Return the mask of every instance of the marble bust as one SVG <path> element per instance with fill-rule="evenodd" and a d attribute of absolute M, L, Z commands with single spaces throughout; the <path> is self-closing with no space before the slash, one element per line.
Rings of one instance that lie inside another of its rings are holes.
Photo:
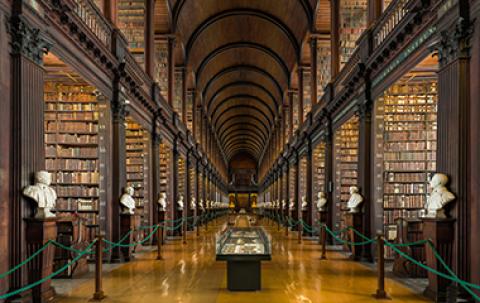
<path fill-rule="evenodd" d="M 286 209 L 286 205 L 287 207 L 286 202 L 283 198 L 281 202 L 281 207 L 282 209 Z"/>
<path fill-rule="evenodd" d="M 317 195 L 317 202 L 316 204 L 318 211 L 325 211 L 326 209 L 327 200 L 324 192 L 318 192 Z"/>
<path fill-rule="evenodd" d="M 358 187 L 354 186 L 351 186 L 350 189 L 350 197 L 348 201 L 347 206 L 349 208 L 349 212 L 352 213 L 359 213 L 360 211 L 359 207 L 363 202 L 364 199 L 363 198 L 359 193 L 359 191 Z"/>
<path fill-rule="evenodd" d="M 306 209 L 308 205 L 308 203 L 306 199 L 306 196 L 302 196 L 302 205 L 301 203 L 302 210 L 306 210 Z"/>
<path fill-rule="evenodd" d="M 195 197 L 192 197 L 190 205 L 191 209 L 195 209 L 197 204 L 196 201 Z"/>
<path fill-rule="evenodd" d="M 203 199 L 200 199 L 199 204 L 199 208 L 202 210 L 206 209 L 204 208 Z"/>
<path fill-rule="evenodd" d="M 207 198 L 206 203 L 206 209 L 209 209 L 210 207 L 210 202 Z"/>
<path fill-rule="evenodd" d="M 120 199 L 120 203 L 123 209 L 122 213 L 124 214 L 128 214 L 133 215 L 135 210 L 135 201 L 133 198 L 134 190 L 132 187 L 128 186 L 124 188 L 124 192 L 122 195 Z"/>
<path fill-rule="evenodd" d="M 183 210 L 184 206 L 183 197 L 183 195 L 180 195 L 178 201 L 177 200 L 177 205 L 179 210 Z"/>
<path fill-rule="evenodd" d="M 166 198 L 166 194 L 167 193 L 163 192 L 159 194 L 161 195 L 160 196 L 158 202 L 158 203 L 160 207 L 159 206 L 159 211 L 166 211 L 167 203 Z"/>
<path fill-rule="evenodd" d="M 30 198 L 38 204 L 35 210 L 35 218 L 38 219 L 52 218 L 57 216 L 50 211 L 56 206 L 57 195 L 54 189 L 50 187 L 51 181 L 51 176 L 49 172 L 42 170 L 35 173 L 35 184 L 25 187 L 23 191 L 23 195 Z"/>
<path fill-rule="evenodd" d="M 294 206 L 294 201 L 291 199 L 289 203 L 289 209 L 292 210 L 293 210 L 295 205 Z"/>
<path fill-rule="evenodd" d="M 430 218 L 444 219 L 447 218 L 444 207 L 456 198 L 446 187 L 447 182 L 448 184 L 448 176 L 440 173 L 436 173 L 430 181 L 430 186 L 432 187 L 432 191 L 427 200 L 425 206 L 426 212 L 425 217 Z"/>

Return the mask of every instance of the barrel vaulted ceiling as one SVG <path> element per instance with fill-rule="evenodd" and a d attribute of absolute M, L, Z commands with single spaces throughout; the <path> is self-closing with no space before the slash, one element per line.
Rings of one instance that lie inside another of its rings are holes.
<path fill-rule="evenodd" d="M 301 62 L 308 34 L 319 22 L 315 20 L 318 0 L 168 0 L 164 3 L 156 5 L 156 18 L 165 18 L 168 11 L 168 21 L 156 20 L 156 33 L 174 33 L 177 39 L 176 63 L 186 65 L 188 78 L 187 86 L 197 90 L 197 105 L 202 106 L 228 160 L 239 153 L 247 153 L 259 160 L 278 119 L 282 119 L 281 115 L 287 89 L 291 87 L 297 65 Z"/>

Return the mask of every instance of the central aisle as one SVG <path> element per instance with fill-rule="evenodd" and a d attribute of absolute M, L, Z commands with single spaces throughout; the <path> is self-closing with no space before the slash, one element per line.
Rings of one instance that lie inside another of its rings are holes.
<path fill-rule="evenodd" d="M 266 227 L 273 237 L 272 262 L 262 262 L 262 292 L 230 292 L 226 290 L 226 262 L 215 262 L 214 228 L 210 224 L 208 233 L 203 228 L 200 236 L 196 237 L 193 233 L 189 234 L 188 245 L 183 245 L 181 241 L 170 242 L 163 248 L 164 261 L 157 261 L 155 252 L 141 254 L 134 260 L 104 275 L 104 291 L 108 297 L 103 302 L 132 302 L 136 303 L 151 302 L 196 302 L 200 303 L 227 302 L 275 303 L 290 302 L 375 302 L 371 295 L 375 291 L 376 281 L 374 272 L 362 265 L 348 260 L 342 254 L 330 252 L 327 256 L 329 260 L 319 260 L 319 246 L 313 242 L 307 241 L 298 246 L 294 233 L 287 240 L 283 231 L 278 233 L 276 227 Z M 386 287 L 388 292 L 393 298 L 392 302 L 425 302 L 425 299 L 415 295 L 399 283 L 388 279 Z M 76 289 L 64 296 L 59 296 L 58 302 L 87 302 L 93 292 L 93 280 L 78 285 Z"/>

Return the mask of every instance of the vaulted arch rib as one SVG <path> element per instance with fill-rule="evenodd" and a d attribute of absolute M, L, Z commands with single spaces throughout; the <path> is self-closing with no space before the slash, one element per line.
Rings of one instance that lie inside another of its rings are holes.
<path fill-rule="evenodd" d="M 242 71 L 255 72 L 267 77 L 276 87 L 280 95 L 283 95 L 283 91 L 282 88 L 276 79 L 271 74 L 264 70 L 254 65 L 241 64 L 239 65 L 235 65 L 227 67 L 223 69 L 218 72 L 212 77 L 210 79 L 204 87 L 202 91 L 202 96 L 205 97 L 206 92 L 212 84 L 223 76 L 231 72 Z"/>
<path fill-rule="evenodd" d="M 297 61 L 299 61 L 300 53 L 300 45 L 292 31 L 284 24 L 282 20 L 271 14 L 256 9 L 246 8 L 240 9 L 231 9 L 220 12 L 208 18 L 201 23 L 193 32 L 188 39 L 185 50 L 186 50 L 186 62 L 188 63 L 190 51 L 193 45 L 200 35 L 210 26 L 226 18 L 239 16 L 243 17 L 247 16 L 251 16 L 259 18 L 264 20 L 272 24 L 280 29 L 290 42 L 294 49 Z"/>
<path fill-rule="evenodd" d="M 250 48 L 255 49 L 261 51 L 274 59 L 278 64 L 283 71 L 289 85 L 290 75 L 290 71 L 285 63 L 279 55 L 270 48 L 258 43 L 254 42 L 246 41 L 241 42 L 235 42 L 229 43 L 219 47 L 208 54 L 202 61 L 198 67 L 195 74 L 199 77 L 202 73 L 204 69 L 208 64 L 212 60 L 218 55 L 230 50 L 234 49 L 243 48 Z"/>
<path fill-rule="evenodd" d="M 241 114 L 236 116 L 235 115 L 235 119 L 240 118 L 246 118 L 250 119 L 255 120 L 261 124 L 259 125 L 257 125 L 257 127 L 261 125 L 261 127 L 262 125 L 265 131 L 266 129 L 267 138 L 269 133 L 270 135 L 270 129 L 265 125 L 263 121 L 254 116 L 245 114 Z M 233 121 L 236 121 L 233 119 L 229 119 L 231 120 L 226 120 L 221 123 L 216 130 L 221 130 L 225 124 L 225 123 Z"/>
<path fill-rule="evenodd" d="M 253 106 L 241 104 L 239 105 L 237 105 L 226 108 L 226 109 L 217 115 L 216 114 L 216 118 L 212 121 L 215 129 L 219 118 L 227 112 L 233 109 L 239 109 L 241 108 L 250 109 L 260 113 L 268 122 L 269 120 L 269 126 L 272 127 L 274 122 L 270 119 L 269 118 L 264 112 L 257 108 Z"/>
<path fill-rule="evenodd" d="M 253 146 L 259 151 L 263 150 L 262 149 L 262 147 L 257 144 L 259 143 L 247 136 L 243 136 L 245 137 L 233 138 L 226 143 L 225 144 L 225 150 L 229 150 L 230 146 L 234 146 L 235 144 L 242 143 L 248 144 Z"/>
<path fill-rule="evenodd" d="M 172 12 L 171 25 L 172 23 L 173 32 L 175 32 L 178 24 L 178 19 L 180 15 L 180 13 L 184 6 L 187 1 L 188 0 L 177 0 L 177 1 L 174 6 Z M 312 8 L 308 2 L 308 0 L 299 0 L 301 4 L 310 26 L 313 22 L 313 18 L 314 14 Z"/>
<path fill-rule="evenodd" d="M 238 141 L 240 142 L 235 142 L 230 145 L 231 146 L 226 147 L 226 155 L 231 154 L 232 151 L 235 150 L 236 147 L 243 147 L 248 148 L 253 151 L 257 154 L 257 158 L 261 153 L 261 150 L 254 146 L 248 143 L 242 142 Z"/>
<path fill-rule="evenodd" d="M 240 145 L 233 147 L 232 148 L 228 153 L 226 151 L 226 156 L 229 161 L 231 159 L 233 155 L 237 154 L 237 151 L 253 151 L 251 152 L 255 153 L 254 158 L 257 159 L 261 155 L 257 151 L 249 147 L 250 146 L 242 145 L 240 143 Z"/>
<path fill-rule="evenodd" d="M 263 86 L 251 81 L 236 81 L 225 84 L 221 87 L 215 91 L 211 98 L 210 98 L 206 101 L 207 109 L 209 109 L 211 101 L 213 101 L 216 97 L 218 95 L 223 91 L 227 89 L 232 87 L 243 86 L 250 86 L 260 90 L 267 94 L 272 101 L 273 104 L 277 104 L 275 97 L 271 94 L 271 92 L 264 87 Z M 272 114 L 273 114 L 272 110 L 270 110 Z M 222 105 L 220 104 L 216 106 Z"/>
<path fill-rule="evenodd" d="M 241 130 L 235 130 L 231 132 L 229 136 L 225 137 L 225 140 L 222 141 L 222 145 L 224 142 L 228 142 L 230 139 L 231 138 L 235 138 L 235 136 L 240 135 L 245 135 L 250 136 L 254 139 L 260 144 L 263 145 L 264 142 L 257 133 L 255 133 L 250 130 L 245 130 L 239 129 Z"/>
<path fill-rule="evenodd" d="M 228 131 L 231 131 L 233 127 L 242 126 L 247 126 L 252 127 L 248 130 L 255 132 L 255 131 L 260 132 L 260 133 L 262 136 L 264 142 L 266 142 L 268 137 L 268 133 L 265 133 L 261 131 L 258 127 L 258 125 L 244 121 L 240 122 L 237 122 L 230 125 L 219 132 L 219 139 L 221 140 L 226 136 Z"/>
<path fill-rule="evenodd" d="M 275 118 L 276 116 L 272 109 L 264 100 L 259 98 L 256 96 L 248 94 L 237 94 L 228 97 L 224 99 L 219 102 L 218 103 L 213 110 L 209 110 L 211 109 L 207 107 L 207 111 L 208 115 L 213 115 L 218 109 L 221 106 L 228 102 L 233 100 L 233 101 L 241 99 L 251 99 L 257 101 L 266 107 L 272 117 Z"/>

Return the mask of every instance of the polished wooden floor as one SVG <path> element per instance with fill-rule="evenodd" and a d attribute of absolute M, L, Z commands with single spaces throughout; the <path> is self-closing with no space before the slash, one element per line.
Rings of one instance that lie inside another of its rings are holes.
<path fill-rule="evenodd" d="M 104 302 L 132 302 L 136 303 L 149 302 L 197 302 L 201 303 L 220 302 L 276 303 L 291 302 L 376 302 L 372 295 L 376 288 L 375 273 L 361 264 L 347 260 L 343 254 L 332 252 L 328 254 L 328 260 L 319 260 L 319 246 L 313 242 L 305 241 L 299 246 L 293 233 L 288 239 L 283 232 L 278 232 L 276 227 L 267 227 L 273 237 L 273 253 L 271 262 L 262 262 L 262 290 L 257 292 L 229 292 L 226 288 L 226 263 L 215 261 L 214 229 L 211 225 L 208 232 L 202 231 L 200 237 L 190 234 L 186 245 L 179 241 L 171 242 L 164 246 L 164 261 L 155 260 L 156 252 L 149 252 L 139 255 L 136 260 L 119 267 L 104 276 L 104 290 L 107 296 Z M 423 298 L 414 294 L 408 289 L 395 281 L 387 280 L 386 285 L 393 302 L 426 302 Z M 93 290 L 93 280 L 80 283 L 73 290 L 59 297 L 59 302 L 87 302 L 91 297 Z"/>

